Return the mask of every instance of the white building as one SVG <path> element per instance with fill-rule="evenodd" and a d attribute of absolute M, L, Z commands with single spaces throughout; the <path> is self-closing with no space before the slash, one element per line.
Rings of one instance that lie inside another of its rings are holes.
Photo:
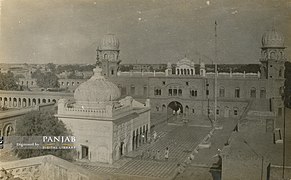
<path fill-rule="evenodd" d="M 150 131 L 150 104 L 148 100 L 143 104 L 134 100 L 132 97 L 126 97 L 120 100 L 120 92 L 118 87 L 101 75 L 101 69 L 97 67 L 94 71 L 94 75 L 87 81 L 81 84 L 75 91 L 74 96 L 74 100 L 66 99 L 59 100 L 58 105 L 58 112 L 57 117 L 65 123 L 67 127 L 72 130 L 74 136 L 76 136 L 76 146 L 78 154 L 77 159 L 84 161 L 110 163 L 110 164 L 117 160 L 122 156 L 142 145 L 147 142 Z"/>

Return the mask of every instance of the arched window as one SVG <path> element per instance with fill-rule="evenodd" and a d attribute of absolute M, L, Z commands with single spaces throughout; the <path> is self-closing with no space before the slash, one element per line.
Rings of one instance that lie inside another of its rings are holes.
<path fill-rule="evenodd" d="M 189 106 L 187 104 L 185 107 L 185 112 L 187 116 L 189 113 Z"/>
<path fill-rule="evenodd" d="M 250 97 L 252 98 L 256 98 L 256 88 L 252 87 L 250 91 Z"/>
<path fill-rule="evenodd" d="M 198 94 L 197 90 L 192 90 L 191 89 L 190 94 L 192 97 L 197 97 L 198 95 Z"/>
<path fill-rule="evenodd" d="M 219 92 L 219 97 L 225 97 L 225 91 L 224 87 L 220 87 Z"/>
<path fill-rule="evenodd" d="M 166 109 L 166 105 L 164 103 L 162 106 L 162 111 L 165 111 Z"/>
<path fill-rule="evenodd" d="M 182 89 L 179 89 L 178 91 L 178 95 L 181 96 L 182 96 Z"/>
<path fill-rule="evenodd" d="M 194 75 L 193 69 L 191 69 L 191 75 Z"/>
<path fill-rule="evenodd" d="M 233 111 L 234 109 L 234 116 L 237 116 L 238 114 L 238 108 L 234 107 Z"/>
<path fill-rule="evenodd" d="M 191 70 L 187 69 L 187 74 L 190 75 L 190 71 Z"/>
<path fill-rule="evenodd" d="M 111 73 L 111 75 L 114 75 L 114 70 L 112 68 Z"/>
<path fill-rule="evenodd" d="M 275 57 L 276 53 L 275 52 L 271 52 L 270 55 L 271 60 L 272 59 L 273 59 L 277 58 Z"/>
<path fill-rule="evenodd" d="M 168 95 L 171 96 L 173 95 L 172 89 L 168 89 Z"/>
<path fill-rule="evenodd" d="M 266 90 L 263 86 L 260 90 L 260 98 L 266 98 Z"/>
<path fill-rule="evenodd" d="M 5 136 L 9 136 L 13 134 L 14 130 L 11 124 L 9 124 L 4 128 L 4 132 L 3 132 Z"/>
<path fill-rule="evenodd" d="M 192 111 L 193 115 L 195 113 L 195 109 L 193 107 Z"/>
<path fill-rule="evenodd" d="M 184 69 L 184 75 L 188 74 L 186 73 L 186 69 Z"/>
<path fill-rule="evenodd" d="M 180 70 L 178 68 L 177 70 L 177 74 L 179 75 L 180 74 Z"/>
<path fill-rule="evenodd" d="M 177 89 L 174 89 L 173 91 L 173 95 L 176 96 L 177 96 Z"/>
<path fill-rule="evenodd" d="M 236 87 L 238 88 L 235 88 L 235 98 L 240 98 L 240 88 Z"/>
<path fill-rule="evenodd" d="M 143 89 L 143 95 L 146 96 L 147 96 L 147 86 L 144 86 Z"/>
<path fill-rule="evenodd" d="M 131 95 L 135 95 L 135 86 L 133 85 L 131 85 Z"/>
<path fill-rule="evenodd" d="M 158 106 L 156 106 L 156 111 L 159 111 L 160 109 L 160 107 Z"/>

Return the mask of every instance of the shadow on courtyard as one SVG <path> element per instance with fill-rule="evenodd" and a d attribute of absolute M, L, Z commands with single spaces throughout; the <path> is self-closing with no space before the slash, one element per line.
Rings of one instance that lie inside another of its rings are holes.
<path fill-rule="evenodd" d="M 221 180 L 221 176 L 222 164 L 222 160 L 221 156 L 218 156 L 219 158 L 218 162 L 212 164 L 212 166 L 210 168 L 209 172 L 211 173 L 213 180 Z"/>

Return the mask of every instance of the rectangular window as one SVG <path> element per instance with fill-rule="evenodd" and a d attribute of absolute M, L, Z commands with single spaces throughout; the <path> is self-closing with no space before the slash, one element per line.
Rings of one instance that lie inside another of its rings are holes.
<path fill-rule="evenodd" d="M 131 86 L 131 95 L 135 95 L 135 86 Z"/>
<path fill-rule="evenodd" d="M 165 85 L 165 81 L 161 82 L 164 84 L 162 85 Z"/>
<path fill-rule="evenodd" d="M 186 82 L 187 87 L 189 84 L 189 82 Z"/>
<path fill-rule="evenodd" d="M 144 86 L 143 91 L 143 95 L 146 96 L 147 96 L 147 86 Z"/>
<path fill-rule="evenodd" d="M 237 116 L 238 114 L 238 110 L 236 108 L 234 111 L 234 115 Z"/>
<path fill-rule="evenodd" d="M 240 90 L 241 89 L 237 88 L 235 90 L 235 98 L 240 98 Z"/>
<path fill-rule="evenodd" d="M 209 93 L 209 90 L 206 90 L 206 94 L 208 97 Z"/>

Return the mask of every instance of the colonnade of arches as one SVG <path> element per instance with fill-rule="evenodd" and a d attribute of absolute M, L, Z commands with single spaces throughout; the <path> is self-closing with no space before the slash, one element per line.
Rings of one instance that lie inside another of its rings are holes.
<path fill-rule="evenodd" d="M 194 68 L 188 69 L 190 68 L 176 68 L 176 74 L 179 75 L 195 75 L 195 69 Z"/>
<path fill-rule="evenodd" d="M 198 109 L 194 109 L 192 106 L 191 108 L 187 105 L 183 106 L 180 102 L 176 101 L 171 101 L 167 106 L 166 104 L 158 105 L 155 107 L 155 111 L 158 112 L 166 112 L 168 115 L 168 117 L 175 116 L 183 115 L 183 117 L 190 117 L 194 115 L 195 113 L 197 116 L 197 111 L 201 111 Z M 214 108 L 213 106 L 209 107 L 209 109 L 206 108 L 206 113 L 202 113 L 205 115 L 210 114 L 214 115 L 214 113 L 216 113 L 216 115 L 223 117 L 235 117 L 239 116 L 241 111 L 240 111 L 238 107 L 232 107 L 232 108 L 226 105 L 224 106 L 220 106 L 222 107 L 217 106 L 216 111 L 216 112 L 214 112 Z"/>
<path fill-rule="evenodd" d="M 148 142 L 149 136 L 150 136 L 149 133 L 150 133 L 149 128 L 150 128 L 148 124 L 147 124 L 135 129 L 132 133 L 132 150 L 134 150 L 141 146 L 142 145 Z"/>
<path fill-rule="evenodd" d="M 0 97 L 0 107 L 14 108 L 29 107 L 35 106 L 37 105 L 49 103 L 53 102 L 56 103 L 57 101 L 57 99 L 55 98 L 33 98 L 15 97 Z"/>

